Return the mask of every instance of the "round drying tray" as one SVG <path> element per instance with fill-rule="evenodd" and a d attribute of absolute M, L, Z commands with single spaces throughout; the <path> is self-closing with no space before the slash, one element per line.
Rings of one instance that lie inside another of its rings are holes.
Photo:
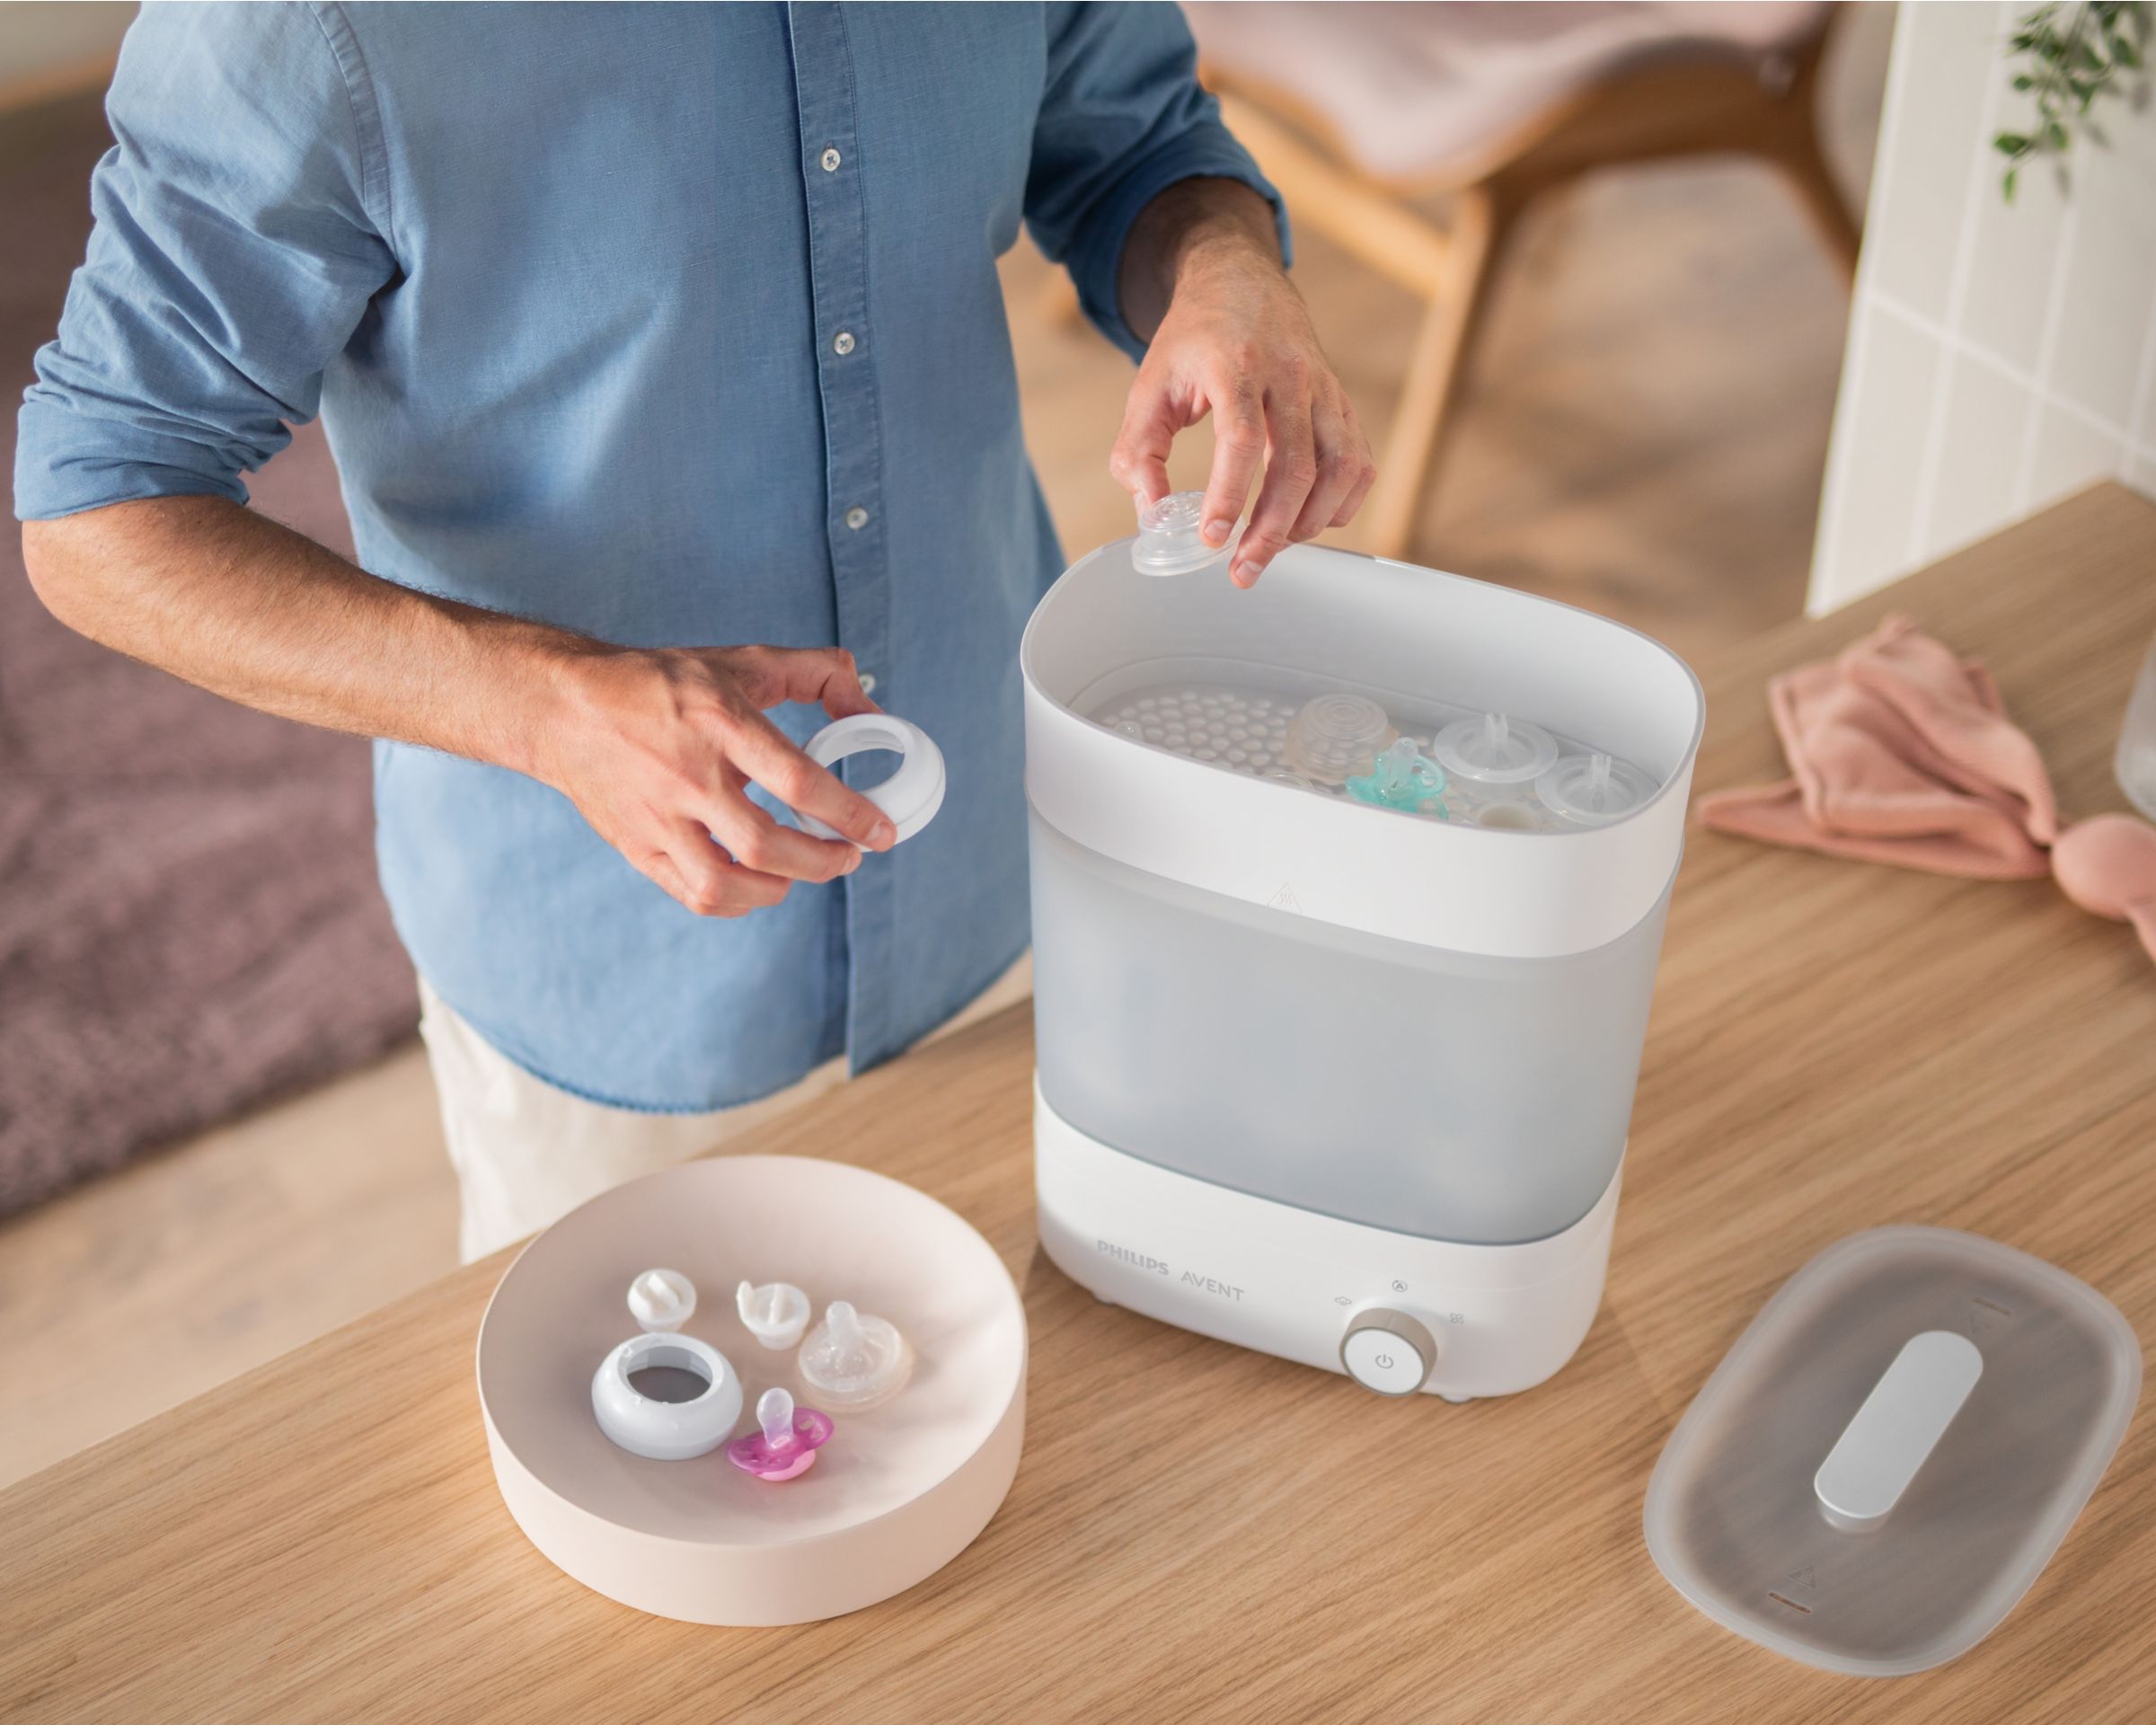
<path fill-rule="evenodd" d="M 1016 1471 L 1023 1433 L 1027 1329 L 1018 1292 L 994 1250 L 952 1210 L 902 1183 L 844 1163 L 803 1157 L 730 1155 L 665 1171 L 600 1195 L 535 1238 L 507 1271 L 482 1319 L 476 1354 L 480 1396 L 496 1478 L 511 1515 L 539 1551 L 579 1582 L 634 1608 L 689 1622 L 747 1626 L 809 1622 L 861 1608 L 905 1590 L 959 1554 L 995 1514 Z M 649 1460 L 614 1446 L 593 1417 L 590 1385 L 596 1366 L 635 1330 L 623 1294 L 639 1272 L 657 1263 L 685 1272 L 704 1295 L 683 1331 L 717 1347 L 742 1378 L 745 1410 L 774 1384 L 816 1406 L 789 1350 L 765 1350 L 738 1322 L 731 1292 L 741 1282 L 790 1281 L 807 1290 L 818 1314 L 835 1298 L 895 1322 L 915 1350 L 912 1380 L 893 1402 L 863 1413 L 836 1412 L 837 1431 L 808 1473 L 777 1485 L 750 1477 L 716 1452 L 685 1461 Z"/>

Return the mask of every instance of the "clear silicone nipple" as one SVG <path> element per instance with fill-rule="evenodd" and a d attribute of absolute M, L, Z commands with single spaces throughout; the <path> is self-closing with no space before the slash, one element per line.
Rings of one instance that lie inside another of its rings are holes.
<path fill-rule="evenodd" d="M 1225 561 L 1240 537 L 1240 527 L 1232 530 L 1225 543 L 1217 549 L 1206 544 L 1201 536 L 1204 492 L 1178 492 L 1138 508 L 1138 531 L 1132 553 L 1133 566 L 1141 573 L 1155 576 L 1171 576 L 1191 572 Z"/>
<path fill-rule="evenodd" d="M 1566 757 L 1540 776 L 1535 792 L 1548 809 L 1568 820 L 1584 825 L 1603 825 L 1619 818 L 1643 805 L 1659 786 L 1639 768 L 1604 754 Z"/>
<path fill-rule="evenodd" d="M 1432 754 L 1453 777 L 1481 784 L 1520 784 L 1538 778 L 1558 760 L 1559 749 L 1554 739 L 1538 725 L 1487 712 L 1480 716 L 1457 721 L 1442 728 L 1433 740 Z"/>
<path fill-rule="evenodd" d="M 1335 785 L 1372 773 L 1378 756 L 1393 744 L 1399 734 L 1382 708 L 1365 697 L 1342 692 L 1316 696 L 1299 710 L 1287 728 L 1284 750 L 1287 765 L 1313 780 Z"/>
<path fill-rule="evenodd" d="M 798 1360 L 801 1378 L 834 1407 L 858 1411 L 879 1404 L 902 1390 L 912 1371 L 912 1350 L 897 1330 L 883 1318 L 860 1315 L 849 1302 L 835 1301 L 827 1307 L 825 1319 L 804 1340 Z"/>
<path fill-rule="evenodd" d="M 727 1458 L 736 1466 L 768 1482 L 796 1478 L 815 1464 L 817 1450 L 830 1439 L 835 1427 L 829 1416 L 817 1410 L 797 1407 L 791 1393 L 782 1386 L 765 1390 L 755 1405 L 760 1431 L 730 1441 L 726 1447 Z"/>
<path fill-rule="evenodd" d="M 1447 783 L 1445 772 L 1420 754 L 1413 739 L 1401 737 L 1378 756 L 1369 774 L 1348 779 L 1345 785 L 1349 795 L 1358 801 L 1404 811 L 1432 813 L 1445 818 L 1447 811 L 1442 799 Z"/>
<path fill-rule="evenodd" d="M 796 1286 L 781 1281 L 755 1287 L 745 1278 L 737 1288 L 737 1313 L 742 1323 L 764 1348 L 775 1350 L 790 1348 L 798 1343 L 808 1322 L 811 1310 L 807 1295 Z"/>
<path fill-rule="evenodd" d="M 647 1332 L 676 1331 L 696 1310 L 697 1297 L 694 1285 L 683 1273 L 667 1269 L 652 1269 L 641 1273 L 631 1284 L 627 1296 L 629 1309 L 640 1327 Z"/>

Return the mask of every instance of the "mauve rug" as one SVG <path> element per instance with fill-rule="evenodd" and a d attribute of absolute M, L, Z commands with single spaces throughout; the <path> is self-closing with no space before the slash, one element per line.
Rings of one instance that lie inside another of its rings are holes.
<path fill-rule="evenodd" d="M 367 745 L 240 709 L 74 635 L 46 614 L 25 578 L 12 515 L 0 544 L 0 1214 L 21 1208 L 146 1150 L 379 1055 L 413 1031 L 415 983 L 375 880 Z M 10 123 L 0 146 L 0 383 L 6 384 L 0 441 L 12 486 L 15 412 L 36 348 L 50 336 L 88 232 L 87 174 L 109 141 L 97 104 L 86 102 Z M 251 482 L 257 507 L 349 554 L 349 534 L 327 447 L 313 428 Z"/>

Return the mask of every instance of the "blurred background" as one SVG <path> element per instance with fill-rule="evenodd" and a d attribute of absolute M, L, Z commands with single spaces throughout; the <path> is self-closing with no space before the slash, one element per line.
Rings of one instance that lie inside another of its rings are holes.
<path fill-rule="evenodd" d="M 1692 657 L 1851 597 L 2102 476 L 2156 495 L 2156 120 L 2143 88 L 2119 92 L 2099 138 L 2022 167 L 2010 203 L 1993 137 L 2030 125 L 2010 49 L 2025 6 L 1930 4 L 1191 5 L 1206 77 L 1292 206 L 1298 281 L 1376 447 L 1384 479 L 1348 543 L 1586 605 L 1649 631 Z M 455 1197 L 414 1031 L 414 984 L 374 883 L 366 746 L 243 712 L 69 636 L 36 605 L 12 532 L 0 547 L 0 1483 L 34 1470 L 443 1274 L 455 1264 Z M 52 329 L 88 231 L 87 176 L 109 141 L 100 100 L 131 4 L 0 4 L 0 373 L 19 391 Z M 1079 320 L 1062 279 L 1022 243 L 1003 269 L 1029 444 L 1066 547 L 1074 553 L 1129 531 L 1128 503 L 1104 469 L 1131 373 Z M 349 552 L 333 465 L 312 427 L 253 483 L 257 507 Z M 1177 456 L 1178 481 L 1201 482 L 1210 448 L 1202 432 Z"/>

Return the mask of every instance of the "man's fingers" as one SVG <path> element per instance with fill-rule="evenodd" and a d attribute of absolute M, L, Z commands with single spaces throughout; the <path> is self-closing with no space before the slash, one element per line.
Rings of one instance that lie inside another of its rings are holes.
<path fill-rule="evenodd" d="M 844 649 L 791 649 L 762 646 L 740 650 L 733 657 L 752 700 L 762 709 L 790 702 L 820 705 L 832 719 L 882 711 L 862 690 L 853 656 Z"/>
<path fill-rule="evenodd" d="M 1313 411 L 1312 421 L 1317 477 L 1288 535 L 1291 544 L 1310 541 L 1332 524 L 1368 463 L 1354 423 L 1337 407 L 1326 404 Z"/>
<path fill-rule="evenodd" d="M 895 827 L 875 806 L 813 761 L 760 713 L 746 714 L 729 740 L 731 758 L 747 775 L 798 814 L 812 817 L 866 848 L 883 852 L 897 841 Z"/>
<path fill-rule="evenodd" d="M 1266 447 L 1268 431 L 1257 398 L 1247 383 L 1238 382 L 1212 401 L 1215 447 L 1203 507 L 1201 535 L 1208 544 L 1224 544 L 1236 520 L 1240 518 Z"/>
<path fill-rule="evenodd" d="M 1109 462 L 1111 473 L 1124 489 L 1147 505 L 1169 494 L 1170 484 L 1165 463 L 1174 437 L 1188 423 L 1187 415 L 1179 408 L 1163 376 L 1142 369 L 1127 402 L 1125 416 Z"/>
<path fill-rule="evenodd" d="M 1250 587 L 1287 542 L 1319 474 L 1311 411 L 1307 398 L 1295 394 L 1268 399 L 1268 413 L 1270 449 L 1264 482 L 1249 526 L 1237 548 L 1230 576 L 1238 587 Z"/>
<path fill-rule="evenodd" d="M 851 843 L 816 837 L 778 821 L 736 790 L 719 798 L 699 816 L 712 836 L 741 867 L 762 874 L 813 883 L 823 882 L 852 871 L 861 862 L 862 851 Z"/>
<path fill-rule="evenodd" d="M 653 854 L 641 866 L 644 873 L 695 916 L 734 918 L 776 904 L 785 898 L 791 883 L 784 880 L 741 867 L 721 853 L 700 826 L 685 821 L 676 847 Z"/>

